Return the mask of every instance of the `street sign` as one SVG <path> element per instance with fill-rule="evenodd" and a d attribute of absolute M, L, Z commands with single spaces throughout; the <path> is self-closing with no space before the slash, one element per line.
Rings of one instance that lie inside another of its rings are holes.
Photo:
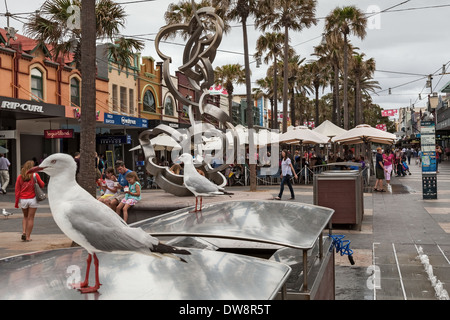
<path fill-rule="evenodd" d="M 421 140 L 422 162 L 422 177 L 423 195 L 423 199 L 437 199 L 437 173 L 435 134 L 435 125 L 434 121 L 421 121 L 421 132 L 420 136 Z"/>

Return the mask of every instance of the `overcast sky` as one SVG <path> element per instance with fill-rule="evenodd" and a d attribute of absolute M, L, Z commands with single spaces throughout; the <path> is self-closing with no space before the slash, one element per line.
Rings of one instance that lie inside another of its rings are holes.
<path fill-rule="evenodd" d="M 425 88 L 427 74 L 433 74 L 433 91 L 438 92 L 450 79 L 450 75 L 440 76 L 442 65 L 446 64 L 450 73 L 450 36 L 448 32 L 450 24 L 450 0 L 319 0 L 315 17 L 320 18 L 317 25 L 298 33 L 290 32 L 291 44 L 299 55 L 308 59 L 315 59 L 311 55 L 314 46 L 320 43 L 324 27 L 324 18 L 337 6 L 354 5 L 365 12 L 370 8 L 381 11 L 388 10 L 369 19 L 372 29 L 368 29 L 366 38 L 362 41 L 350 35 L 351 42 L 370 58 L 375 58 L 377 70 L 375 77 L 382 88 L 378 94 L 373 96 L 373 101 L 385 109 L 395 109 L 408 106 L 412 103 L 417 107 L 426 107 L 426 98 L 431 88 Z M 159 29 L 165 25 L 163 17 L 169 3 L 179 1 L 156 0 L 140 3 L 123 4 L 128 15 L 126 28 L 121 33 L 125 35 L 141 35 L 146 38 L 143 56 L 153 56 L 157 61 L 161 61 L 154 48 L 154 39 Z M 233 22 L 234 29 L 223 38 L 213 67 L 236 62 L 244 65 L 242 36 L 242 30 L 237 22 Z M 31 12 L 39 8 L 44 0 L 6 0 L 11 13 Z M 183 47 L 172 44 L 166 44 L 161 47 L 164 52 L 173 57 L 177 67 L 181 61 Z M 254 54 L 256 41 L 261 32 L 249 26 L 249 51 Z M 265 76 L 267 67 L 264 63 L 258 70 L 252 62 L 252 82 Z M 23 33 L 23 24 L 16 20 L 11 20 L 11 25 Z M 5 13 L 5 1 L 0 1 L 0 13 Z M 244 93 L 244 88 L 239 86 L 236 93 Z M 0 18 L 5 27 L 6 19 L 2 14 Z M 182 39 L 175 39 L 171 42 L 182 43 Z M 119 3 L 125 3 L 133 0 L 118 0 Z M 231 51 L 235 53 L 224 52 L 220 50 Z M 392 94 L 387 94 L 390 87 Z M 421 92 L 422 100 L 418 100 Z"/>

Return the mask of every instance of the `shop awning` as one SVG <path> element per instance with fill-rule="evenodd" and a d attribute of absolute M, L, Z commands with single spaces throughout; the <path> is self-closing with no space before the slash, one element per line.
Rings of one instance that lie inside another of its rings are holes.
<path fill-rule="evenodd" d="M 17 120 L 32 119 L 40 118 L 59 117 L 65 117 L 65 107 L 61 105 L 50 104 L 38 101 L 18 99 L 0 96 L 0 111 L 1 117 L 10 118 Z"/>

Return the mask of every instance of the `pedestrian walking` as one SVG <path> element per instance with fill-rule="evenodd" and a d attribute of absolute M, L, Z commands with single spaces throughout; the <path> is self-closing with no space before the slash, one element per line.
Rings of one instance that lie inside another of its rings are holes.
<path fill-rule="evenodd" d="M 387 185 L 389 192 L 391 187 L 390 183 L 392 172 L 393 165 L 395 158 L 394 160 L 395 157 L 390 148 L 389 146 L 387 149 L 386 147 L 385 153 L 381 156 L 383 156 L 384 174 Z"/>
<path fill-rule="evenodd" d="M 23 213 L 22 228 L 22 233 L 21 240 L 27 242 L 32 241 L 30 237 L 34 226 L 34 222 L 35 214 L 39 205 L 36 199 L 35 190 L 35 182 L 37 182 L 42 189 L 45 185 L 38 174 L 28 174 L 27 172 L 34 167 L 34 161 L 29 159 L 23 166 L 20 174 L 17 178 L 15 188 L 15 208 L 21 208 Z"/>
<path fill-rule="evenodd" d="M 439 173 L 438 169 L 438 165 L 441 161 L 442 154 L 442 150 L 440 146 L 441 145 L 436 144 L 436 150 L 435 148 L 436 158 L 436 173 Z"/>
<path fill-rule="evenodd" d="M 382 148 L 378 146 L 377 150 L 376 159 L 376 179 L 377 179 L 373 190 L 375 191 L 382 192 L 386 192 L 383 188 L 383 180 L 385 177 L 384 173 L 386 169 L 384 167 L 383 161 Z"/>
<path fill-rule="evenodd" d="M 10 163 L 8 159 L 3 155 L 5 154 L 0 154 L 0 177 L 1 183 L 0 185 L 1 189 L 0 191 L 4 194 L 6 194 L 6 187 L 8 186 L 10 178 L 9 173 L 9 169 Z"/>
<path fill-rule="evenodd" d="M 291 181 L 292 175 L 293 174 L 297 180 L 297 174 L 296 174 L 294 169 L 290 158 L 288 157 L 287 150 L 283 150 L 281 154 L 282 156 L 281 168 L 282 170 L 281 175 L 282 181 L 281 179 L 280 191 L 278 197 L 274 198 L 277 200 L 281 200 L 282 195 L 284 190 L 284 185 L 286 182 L 288 186 L 291 194 L 291 196 L 290 200 L 296 199 L 295 198 L 295 196 Z"/>
<path fill-rule="evenodd" d="M 141 198 L 141 186 L 139 182 L 139 178 L 136 172 L 132 171 L 126 174 L 126 179 L 128 182 L 129 186 L 124 188 L 125 196 L 118 205 L 116 209 L 116 213 L 120 215 L 121 211 L 123 212 L 123 219 L 126 223 L 128 219 L 128 209 L 136 204 Z"/>

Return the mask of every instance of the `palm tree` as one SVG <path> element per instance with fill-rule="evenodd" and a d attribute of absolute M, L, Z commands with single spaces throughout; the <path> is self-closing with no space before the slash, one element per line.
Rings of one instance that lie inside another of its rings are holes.
<path fill-rule="evenodd" d="M 28 21 L 24 26 L 25 33 L 32 38 L 36 39 L 42 46 L 49 45 L 53 58 L 57 60 L 62 57 L 75 52 L 75 61 L 82 74 L 82 107 L 80 145 L 81 160 L 80 175 L 80 184 L 93 195 L 95 195 L 95 170 L 93 165 L 95 156 L 95 126 L 96 120 L 95 75 L 96 63 L 95 48 L 96 40 L 109 40 L 116 43 L 110 47 L 110 54 L 117 59 L 117 62 L 121 68 L 126 66 L 134 51 L 143 50 L 143 42 L 122 37 L 116 38 L 119 34 L 120 28 L 124 26 L 126 14 L 124 9 L 118 4 L 111 0 L 72 0 L 48 0 L 42 5 L 39 15 L 30 15 Z M 67 9 L 73 5 L 81 8 L 81 29 L 70 27 L 73 18 L 73 12 Z"/>
<path fill-rule="evenodd" d="M 42 46 L 46 45 L 50 45 L 52 55 L 55 60 L 71 53 L 75 53 L 75 62 L 79 68 L 81 60 L 80 52 L 81 40 L 81 30 L 70 26 L 69 21 L 74 18 L 72 11 L 68 9 L 72 6 L 76 6 L 82 9 L 82 4 L 81 0 L 46 0 L 41 8 L 38 15 L 33 14 L 29 16 L 28 22 L 24 24 L 24 30 L 26 35 L 38 41 Z M 94 32 L 97 40 L 107 40 L 114 43 L 116 46 L 110 46 L 110 54 L 117 59 L 119 67 L 125 67 L 132 56 L 132 51 L 141 51 L 144 47 L 143 42 L 135 39 L 120 36 L 120 29 L 125 26 L 126 16 L 125 10 L 118 4 L 111 0 L 97 0 L 94 11 L 96 18 L 96 22 Z"/>
<path fill-rule="evenodd" d="M 81 104 L 83 107 L 83 111 L 81 115 L 80 152 L 81 156 L 80 161 L 80 173 L 79 175 L 80 183 L 91 195 L 96 196 L 96 189 L 93 177 L 96 176 L 95 166 L 91 165 L 95 163 L 96 139 L 96 106 L 96 74 L 91 71 L 96 69 L 96 35 L 95 31 L 96 25 L 95 0 L 83 0 L 83 5 L 81 18 L 81 22 L 83 26 L 81 33 L 83 40 L 81 43 L 81 55 L 83 60 L 81 64 L 82 84 L 82 89 Z"/>
<path fill-rule="evenodd" d="M 326 18 L 325 28 L 331 37 L 339 38 L 343 38 L 344 43 L 343 64 L 343 98 L 344 120 L 344 129 L 349 130 L 348 90 L 348 44 L 349 42 L 348 37 L 351 33 L 363 40 L 366 34 L 367 19 L 362 11 L 353 6 L 347 6 L 342 8 L 336 7 Z"/>
<path fill-rule="evenodd" d="M 270 28 L 277 32 L 284 31 L 284 74 L 288 75 L 289 43 L 289 30 L 299 31 L 317 24 L 317 19 L 315 18 L 315 14 L 317 2 L 316 0 L 264 0 L 259 4 L 261 14 L 256 17 L 255 25 L 264 32 Z M 288 93 L 288 77 L 284 76 L 283 82 L 283 132 L 286 132 L 287 128 L 287 115 Z"/>
<path fill-rule="evenodd" d="M 322 64 L 321 61 L 311 61 L 303 67 L 306 69 L 306 73 L 309 75 L 313 89 L 314 87 L 315 99 L 315 125 L 316 129 L 320 124 L 319 105 L 319 91 L 320 87 L 325 87 L 328 82 L 328 73 L 327 66 Z"/>
<path fill-rule="evenodd" d="M 339 79 L 340 61 L 342 42 L 338 39 L 334 39 L 326 35 L 322 38 L 322 42 L 314 48 L 314 55 L 318 56 L 318 60 L 321 64 L 330 66 L 332 68 L 329 72 L 332 76 L 332 80 L 330 80 L 330 84 L 333 93 L 332 98 L 333 107 L 332 108 L 332 122 L 338 126 L 341 126 L 341 113 L 339 95 Z"/>
<path fill-rule="evenodd" d="M 278 90 L 278 57 L 281 57 L 283 42 L 284 44 L 285 35 L 281 33 L 274 32 L 270 33 L 266 33 L 260 36 L 257 41 L 256 48 L 256 57 L 263 57 L 264 52 L 268 52 L 264 58 L 264 63 L 268 64 L 270 60 L 273 61 L 273 101 L 272 124 L 272 129 L 279 129 L 277 120 L 278 116 L 278 98 L 277 94 Z"/>
<path fill-rule="evenodd" d="M 287 76 L 288 78 L 289 97 L 291 102 L 290 103 L 290 111 L 291 125 L 295 126 L 296 115 L 295 111 L 296 97 L 295 91 L 303 91 L 308 85 L 308 80 L 303 76 L 305 75 L 303 67 L 301 65 L 305 60 L 305 58 L 301 58 L 301 56 L 295 53 L 291 47 L 290 57 L 288 61 L 288 68 L 289 72 Z"/>
<path fill-rule="evenodd" d="M 192 5 L 193 2 L 190 0 L 183 0 L 176 3 L 170 3 L 164 15 L 165 20 L 168 25 L 181 24 L 188 24 L 191 20 L 194 14 L 194 9 Z M 231 29 L 228 21 L 224 15 L 225 12 L 220 8 L 218 8 L 216 3 L 212 3 L 215 1 L 209 0 L 201 0 L 200 3 L 195 3 L 197 10 L 206 7 L 216 7 L 216 12 L 222 19 L 224 23 L 224 33 L 228 33 Z M 182 38 L 186 40 L 189 35 L 187 31 L 181 33 Z M 167 34 L 167 38 L 175 37 L 176 32 Z"/>
<path fill-rule="evenodd" d="M 232 122 L 233 119 L 232 107 L 232 103 L 234 88 L 234 84 L 245 84 L 245 72 L 240 64 L 230 64 L 219 67 L 216 67 L 215 72 L 215 85 L 221 85 L 228 91 L 229 115 Z"/>
<path fill-rule="evenodd" d="M 248 18 L 258 14 L 258 0 L 213 0 L 213 5 L 217 7 L 218 11 L 222 11 L 227 19 L 231 21 L 237 20 L 241 22 L 243 33 L 244 55 L 244 59 L 246 87 L 247 113 L 247 124 L 249 129 L 253 129 L 253 104 L 251 88 L 251 81 L 248 42 L 247 25 Z M 256 191 L 256 163 L 256 159 L 251 159 L 249 167 L 250 169 L 250 191 Z M 253 135 L 249 134 L 249 144 L 254 147 Z"/>
<path fill-rule="evenodd" d="M 372 80 L 373 75 L 375 71 L 375 60 L 371 58 L 367 60 L 364 60 L 365 54 L 362 53 L 358 54 L 354 54 L 350 62 L 350 67 L 351 79 L 353 80 L 355 89 L 355 126 L 364 122 L 363 111 L 362 107 L 363 103 L 363 95 L 367 96 L 371 94 L 369 92 L 375 93 L 375 89 L 381 89 L 377 81 Z"/>

